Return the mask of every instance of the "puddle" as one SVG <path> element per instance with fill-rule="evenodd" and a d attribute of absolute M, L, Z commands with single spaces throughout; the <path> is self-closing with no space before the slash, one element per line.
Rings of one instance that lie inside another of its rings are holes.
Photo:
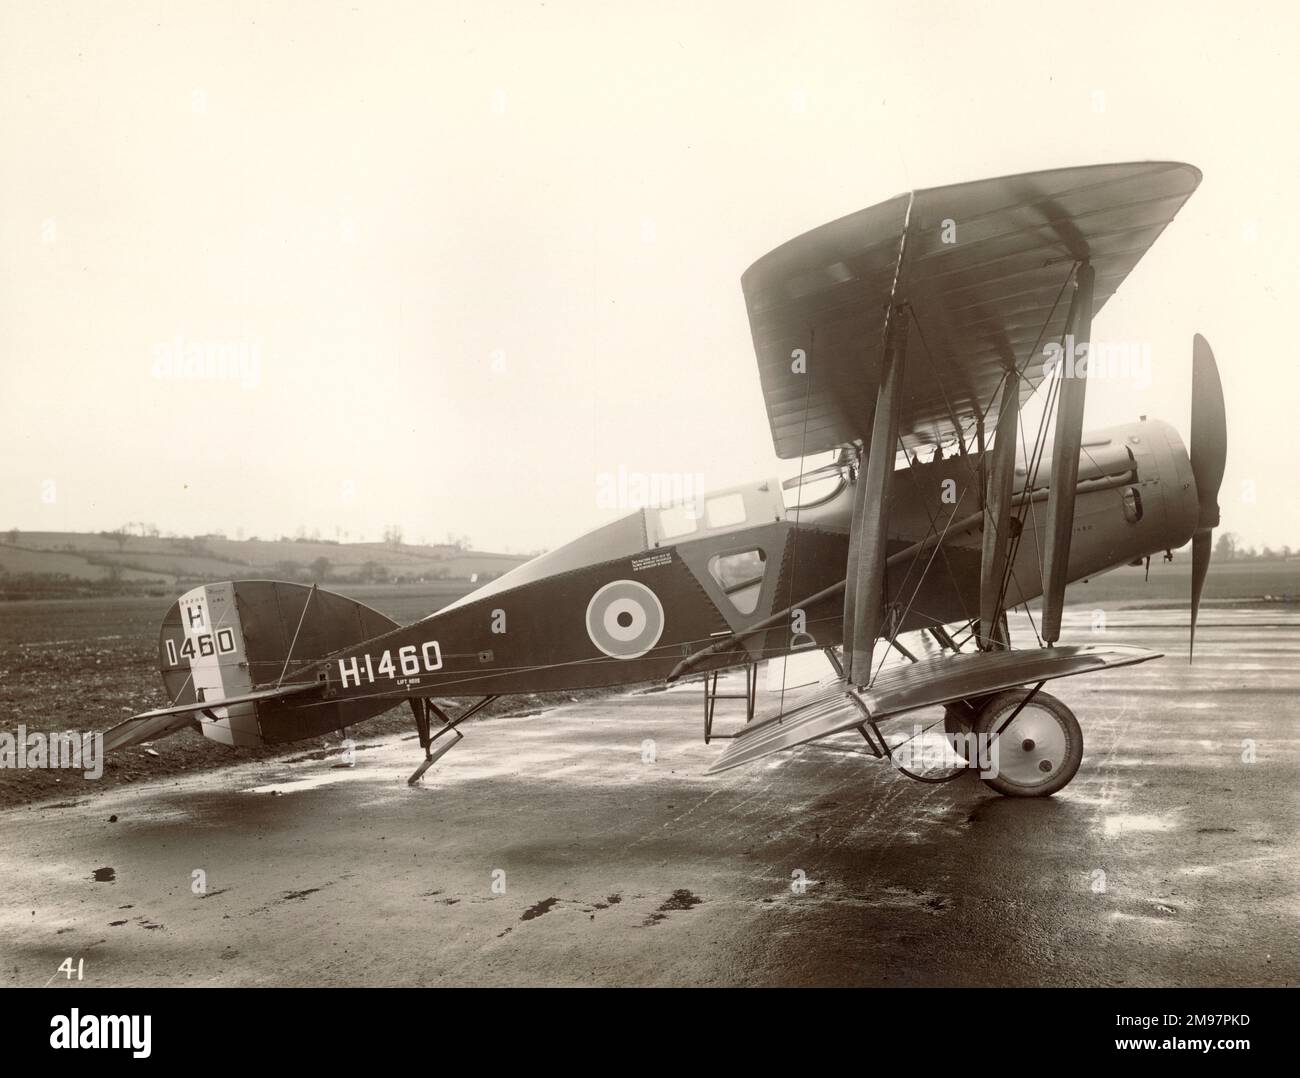
<path fill-rule="evenodd" d="M 681 910 L 690 910 L 695 906 L 701 904 L 704 900 L 687 889 L 678 889 L 673 891 L 670 897 L 664 902 L 642 922 L 643 926 L 652 926 L 666 919 L 668 913 Z"/>
<path fill-rule="evenodd" d="M 558 902 L 558 898 L 552 897 L 539 902 L 525 910 L 521 916 L 520 921 L 527 921 L 542 916 L 551 910 Z"/>
<path fill-rule="evenodd" d="M 1153 815 L 1111 815 L 1105 817 L 1103 823 L 1104 835 L 1111 836 L 1134 832 L 1163 832 L 1172 830 L 1176 824 L 1167 818 Z"/>
<path fill-rule="evenodd" d="M 332 770 L 313 776 L 276 783 L 271 783 L 248 789 L 244 792 L 255 794 L 285 794 L 318 788 L 345 780 L 348 774 L 357 772 L 351 767 L 336 771 Z"/>
<path fill-rule="evenodd" d="M 658 909 L 665 912 L 680 910 L 688 910 L 702 903 L 703 899 L 686 889 L 677 889 L 672 894 Z"/>

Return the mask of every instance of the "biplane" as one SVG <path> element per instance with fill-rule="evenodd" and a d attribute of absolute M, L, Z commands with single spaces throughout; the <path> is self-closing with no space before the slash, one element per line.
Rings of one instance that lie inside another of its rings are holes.
<path fill-rule="evenodd" d="M 205 736 L 234 747 L 282 743 L 341 730 L 409 701 L 425 756 L 411 782 L 462 737 L 461 725 L 498 696 L 703 678 L 708 741 L 721 671 L 745 669 L 746 722 L 711 769 L 721 771 L 836 734 L 858 732 L 870 756 L 891 757 L 882 722 L 941 707 L 945 729 L 997 741 L 999 767 L 984 780 L 1006 796 L 1047 796 L 1071 781 L 1083 753 L 1081 726 L 1067 705 L 1043 689 L 1049 681 L 1157 659 L 1156 652 L 1121 644 L 1059 642 L 1067 584 L 1192 543 L 1191 639 L 1207 570 L 1226 455 L 1225 406 L 1213 353 L 1198 334 L 1192 346 L 1190 439 L 1187 448 L 1171 425 L 1151 419 L 1084 433 L 1086 364 L 1053 363 L 1067 343 L 1086 362 L 1093 320 L 1196 188 L 1201 173 L 1187 164 L 1158 162 L 1059 169 L 914 191 L 813 229 L 759 258 L 741 278 L 774 448 L 781 459 L 834 458 L 786 483 L 771 479 L 705 495 L 688 505 L 638 509 L 518 567 L 426 618 L 404 627 L 349 597 L 295 583 L 244 579 L 185 592 L 165 614 L 158 658 L 169 706 L 133 716 L 106 735 L 110 751 L 195 724 Z M 828 676 L 766 716 L 755 715 L 756 664 L 811 648 L 826 653 Z M 1021 606 L 1032 616 L 1033 646 L 1012 646 L 1006 613 Z M 1037 393 L 1042 417 L 1027 430 L 1022 407 Z M 1042 597 L 1037 621 L 1027 604 Z"/>

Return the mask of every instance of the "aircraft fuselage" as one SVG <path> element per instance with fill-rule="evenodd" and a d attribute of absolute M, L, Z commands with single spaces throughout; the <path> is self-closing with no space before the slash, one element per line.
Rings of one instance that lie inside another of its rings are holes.
<path fill-rule="evenodd" d="M 664 679 L 683 658 L 791 607 L 792 615 L 704 662 L 697 669 L 732 666 L 812 646 L 833 647 L 842 641 L 843 599 L 837 594 L 801 608 L 801 601 L 845 579 L 853 482 L 847 475 L 837 491 L 814 506 L 786 509 L 776 480 L 704 496 L 692 511 L 642 509 L 535 559 L 427 618 L 344 650 L 294 678 L 326 682 L 326 700 L 296 705 L 290 700 L 258 705 L 263 739 L 291 740 L 358 722 L 412 696 L 481 696 L 612 686 Z M 1084 436 L 1068 576 L 1074 582 L 1188 542 L 1195 525 L 1198 501 L 1187 453 L 1174 429 L 1159 421 L 1142 421 Z M 888 615 L 901 632 L 971 620 L 978 611 L 982 524 L 948 528 L 980 511 L 980 455 L 971 453 L 901 467 L 894 478 L 889 512 L 891 553 L 905 551 L 935 532 L 945 533 L 941 544 L 895 560 L 887 575 Z M 1035 478 L 1018 468 L 1015 487 L 1024 522 L 1004 603 L 1008 609 L 1040 596 L 1047 466 Z"/>

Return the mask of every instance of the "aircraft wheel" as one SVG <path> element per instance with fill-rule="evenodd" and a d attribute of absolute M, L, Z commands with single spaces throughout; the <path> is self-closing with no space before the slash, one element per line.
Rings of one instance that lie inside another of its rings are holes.
<path fill-rule="evenodd" d="M 982 779 L 991 788 L 1006 796 L 1026 797 L 1049 796 L 1066 786 L 1077 773 L 1083 754 L 1082 731 L 1073 713 L 1063 702 L 1040 690 L 997 737 L 997 776 Z M 1018 689 L 997 694 L 983 706 L 973 728 L 977 734 L 989 734 L 999 729 L 1029 694 L 1028 690 Z"/>

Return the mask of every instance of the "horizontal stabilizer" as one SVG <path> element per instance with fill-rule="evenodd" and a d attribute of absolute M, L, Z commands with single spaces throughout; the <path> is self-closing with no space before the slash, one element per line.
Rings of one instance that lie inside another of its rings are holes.
<path fill-rule="evenodd" d="M 127 719 L 108 730 L 104 736 L 104 752 L 111 752 L 148 741 L 158 740 L 190 725 L 193 720 L 191 714 L 160 714 L 149 718 L 138 716 Z"/>
<path fill-rule="evenodd" d="M 189 724 L 194 714 L 210 709 L 287 697 L 323 687 L 318 681 L 265 689 L 228 697 L 188 703 L 141 713 L 125 720 L 105 732 L 104 751 L 112 751 L 171 734 Z"/>
<path fill-rule="evenodd" d="M 950 654 L 883 672 L 868 689 L 855 690 L 841 682 L 794 708 L 746 726 L 708 771 L 715 773 L 758 760 L 780 751 L 853 729 L 869 720 L 878 722 L 906 712 L 993 693 L 1023 685 L 1158 659 L 1161 653 L 1126 645 L 1074 645 L 1038 649 Z"/>

